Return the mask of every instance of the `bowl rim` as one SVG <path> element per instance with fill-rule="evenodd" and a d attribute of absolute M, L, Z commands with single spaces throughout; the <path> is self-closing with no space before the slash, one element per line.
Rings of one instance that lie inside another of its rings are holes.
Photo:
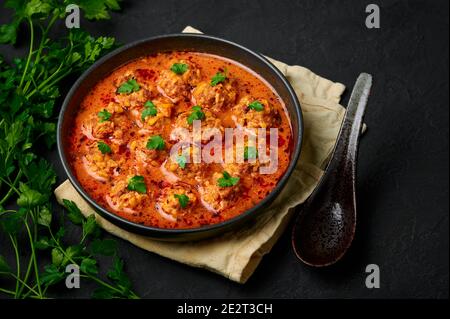
<path fill-rule="evenodd" d="M 302 111 L 300 103 L 294 90 L 289 82 L 286 78 L 266 57 L 243 46 L 234 42 L 214 36 L 195 33 L 172 33 L 149 37 L 131 42 L 116 49 L 110 52 L 95 62 L 81 74 L 71 87 L 65 97 L 58 117 L 57 130 L 57 143 L 58 153 L 64 169 L 71 183 L 79 194 L 98 212 L 114 224 L 131 232 L 141 234 L 156 239 L 163 240 L 173 234 L 173 238 L 185 234 L 197 234 L 226 228 L 253 215 L 262 210 L 276 198 L 287 183 L 293 172 L 300 156 L 304 130 Z M 297 141 L 293 146 L 292 157 L 287 169 L 276 185 L 266 197 L 255 205 L 242 213 L 234 217 L 216 224 L 207 225 L 200 227 L 180 229 L 168 228 L 161 228 L 135 223 L 111 212 L 101 206 L 92 198 L 85 191 L 81 185 L 72 173 L 64 149 L 61 131 L 66 110 L 75 92 L 86 78 L 101 65 L 114 56 L 141 44 L 167 38 L 179 38 L 177 37 L 190 38 L 200 38 L 236 47 L 238 49 L 246 52 L 254 58 L 259 60 L 276 75 L 286 88 L 294 104 L 295 112 L 294 116 L 297 118 L 298 128 L 298 137 Z"/>

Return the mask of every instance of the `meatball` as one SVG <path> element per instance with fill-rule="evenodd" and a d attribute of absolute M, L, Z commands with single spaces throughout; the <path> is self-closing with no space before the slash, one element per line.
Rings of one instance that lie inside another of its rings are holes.
<path fill-rule="evenodd" d="M 215 172 L 210 180 L 206 180 L 199 188 L 199 192 L 201 196 L 201 200 L 205 207 L 215 213 L 219 213 L 229 206 L 233 205 L 234 201 L 236 200 L 239 193 L 240 186 L 239 182 L 233 186 L 225 186 L 223 187 L 219 185 L 219 179 L 223 177 L 223 173 L 219 173 Z"/>
<path fill-rule="evenodd" d="M 116 211 L 122 211 L 130 214 L 134 214 L 138 212 L 138 210 L 142 209 L 144 205 L 146 200 L 148 200 L 148 195 L 136 191 L 132 191 L 128 189 L 128 180 L 133 176 L 128 176 L 127 179 L 121 178 L 115 181 L 108 195 L 105 196 L 106 201 L 111 208 Z"/>
<path fill-rule="evenodd" d="M 119 104 L 123 107 L 129 109 L 142 105 L 149 99 L 151 95 L 150 96 L 149 92 L 144 89 L 139 89 L 138 91 L 127 94 L 116 94 L 115 98 L 115 102 Z"/>
<path fill-rule="evenodd" d="M 186 214 L 191 213 L 193 208 L 197 202 L 197 197 L 191 189 L 191 187 L 187 184 L 183 184 L 179 183 L 179 184 L 170 185 L 162 189 L 157 201 L 156 206 L 157 210 L 162 217 L 170 221 L 176 222 L 178 218 Z"/>
<path fill-rule="evenodd" d="M 198 105 L 211 110 L 217 113 L 221 112 L 224 108 L 235 103 L 237 92 L 233 81 L 227 80 L 223 83 L 220 83 L 214 86 L 211 85 L 210 82 L 201 82 L 193 89 L 192 94 L 192 100 L 193 104 Z"/>
<path fill-rule="evenodd" d="M 232 111 L 233 113 L 233 118 L 236 124 L 240 126 L 252 128 L 266 128 L 275 127 L 279 126 L 281 120 L 280 116 L 276 110 L 268 101 L 263 99 L 259 100 L 254 99 L 248 96 L 244 96 L 246 97 L 241 98 L 237 105 L 233 107 Z"/>
<path fill-rule="evenodd" d="M 171 158 L 174 156 L 170 156 L 163 165 L 163 169 L 169 174 L 173 174 L 177 177 L 170 180 L 178 180 L 181 178 L 183 179 L 200 180 L 202 175 L 204 174 L 205 170 L 207 164 L 203 163 L 193 163 L 193 155 L 194 150 L 198 152 L 202 151 L 198 148 L 194 148 L 191 146 L 187 155 L 182 154 L 180 149 L 179 157 Z M 189 159 L 189 163 L 187 162 Z"/>
<path fill-rule="evenodd" d="M 114 122 L 110 121 L 98 122 L 98 121 L 94 124 L 92 134 L 95 138 L 102 139 L 103 139 L 107 138 L 113 134 L 114 130 Z"/>
<path fill-rule="evenodd" d="M 133 109 L 130 113 L 134 120 L 137 126 L 141 128 L 138 132 L 142 135 L 154 132 L 163 130 L 167 125 L 170 125 L 170 119 L 173 111 L 174 105 L 170 102 L 160 99 L 155 99 L 157 100 L 152 100 L 150 106 L 147 104 L 151 101 L 148 101 L 139 108 Z M 150 109 L 148 108 L 152 108 L 153 113 L 145 113 Z"/>
<path fill-rule="evenodd" d="M 138 77 L 133 71 L 128 71 L 122 76 L 114 80 L 114 84 L 116 88 L 114 100 L 122 107 L 128 109 L 138 106 L 142 105 L 155 94 L 153 87 L 146 82 L 140 80 L 141 77 Z M 126 83 L 132 80 L 136 81 L 138 87 L 135 91 L 134 88 L 131 92 L 123 93 L 119 93 L 118 91 L 120 87 Z"/>
<path fill-rule="evenodd" d="M 248 175 L 252 177 L 257 177 L 259 174 L 258 169 L 259 171 L 259 162 L 254 162 L 256 163 L 225 163 L 223 166 L 224 170 L 231 174 L 233 176 L 239 176 Z"/>
<path fill-rule="evenodd" d="M 128 120 L 123 108 L 118 104 L 114 102 L 110 102 L 107 107 L 100 109 L 98 113 L 94 114 L 85 122 L 81 126 L 82 133 L 90 140 L 94 140 L 110 138 L 116 143 L 121 141 L 123 134 L 123 129 L 128 126 L 127 124 Z"/>
<path fill-rule="evenodd" d="M 82 159 L 84 167 L 86 171 L 90 176 L 99 181 L 104 182 L 110 179 L 114 175 L 118 174 L 118 168 L 123 162 L 123 160 L 116 161 L 112 159 L 109 153 L 104 154 L 99 150 L 98 146 L 98 142 L 94 141 L 87 145 L 87 150 L 86 154 Z"/>
<path fill-rule="evenodd" d="M 150 149 L 147 148 L 147 144 L 150 136 L 144 136 L 138 138 L 131 141 L 128 146 L 132 155 L 133 155 L 137 163 L 145 167 L 148 165 L 155 167 L 160 166 L 164 162 L 164 158 L 167 157 L 167 149 L 162 150 Z"/>
<path fill-rule="evenodd" d="M 187 70 L 184 71 L 180 76 L 186 84 L 187 83 L 190 87 L 197 85 L 201 80 L 202 75 L 200 69 L 200 67 L 195 63 L 191 61 L 181 60 L 171 60 L 170 65 L 171 70 L 173 69 L 176 64 L 181 65 L 187 65 Z"/>
<path fill-rule="evenodd" d="M 171 69 L 161 71 L 161 72 L 157 80 L 157 88 L 160 93 L 167 98 L 169 98 L 174 104 L 182 98 L 188 98 L 189 93 L 192 87 L 200 81 L 201 77 L 200 69 L 194 63 L 183 60 L 178 61 L 172 60 L 169 67 Z M 187 69 L 176 73 L 172 68 L 175 64 L 182 65 L 187 65 Z"/>
<path fill-rule="evenodd" d="M 183 128 L 188 129 L 191 133 L 193 128 L 192 120 L 190 123 L 188 120 L 194 112 L 200 112 L 201 116 L 199 119 L 201 120 L 201 124 L 202 132 L 208 132 L 204 130 L 206 130 L 215 128 L 219 130 L 222 135 L 224 131 L 221 120 L 213 113 L 206 109 L 201 109 L 201 111 L 196 110 L 192 110 L 184 112 L 178 115 L 174 124 L 174 128 Z M 205 143 L 209 141 L 213 136 L 202 136 L 202 142 Z M 183 136 L 171 136 L 171 138 L 175 140 L 179 140 L 187 137 Z M 198 117 L 194 118 L 197 119 Z"/>

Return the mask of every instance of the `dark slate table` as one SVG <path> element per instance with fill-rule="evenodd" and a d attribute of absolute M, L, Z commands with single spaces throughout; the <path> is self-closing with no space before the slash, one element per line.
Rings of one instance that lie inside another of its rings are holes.
<path fill-rule="evenodd" d="M 246 284 L 240 285 L 204 270 L 195 269 L 143 251 L 124 241 L 118 243 L 136 291 L 143 297 L 214 298 L 266 297 L 289 298 L 394 298 L 405 297 L 424 298 L 449 297 L 449 165 L 449 94 L 448 47 L 449 19 L 448 1 L 375 1 L 381 8 L 381 29 L 365 28 L 366 5 L 374 1 L 250 1 L 186 1 L 168 0 L 134 1 L 126 0 L 123 13 L 113 14 L 113 20 L 93 23 L 82 21 L 82 26 L 94 34 L 114 36 L 123 43 L 159 34 L 180 32 L 185 25 L 192 25 L 210 34 L 226 38 L 282 61 L 307 67 L 327 78 L 344 83 L 350 90 L 359 72 L 365 71 L 374 75 L 374 87 L 365 119 L 369 128 L 361 143 L 358 170 L 358 225 L 356 239 L 346 258 L 333 267 L 319 270 L 308 268 L 296 260 L 290 245 L 290 228 L 282 237 Z M 380 266 L 382 288 L 369 290 L 365 285 L 365 266 L 374 263 Z M 59 297 L 88 297 L 94 285 L 86 284 L 77 291 L 58 290 Z M 0 52 L 8 58 L 26 52 L 22 44 L 15 49 L 0 45 Z M 55 150 L 47 155 L 57 169 L 60 183 L 66 178 Z M 69 236 L 79 236 L 79 230 L 73 227 L 69 229 Z M 8 13 L 2 9 L 0 21 L 6 21 Z M 348 90 L 343 102 L 348 100 Z"/>

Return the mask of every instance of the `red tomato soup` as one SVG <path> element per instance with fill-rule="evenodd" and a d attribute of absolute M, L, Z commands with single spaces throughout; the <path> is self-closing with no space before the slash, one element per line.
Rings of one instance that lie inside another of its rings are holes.
<path fill-rule="evenodd" d="M 130 62 L 117 69 L 94 86 L 83 100 L 73 121 L 68 144 L 69 161 L 77 179 L 86 192 L 105 209 L 132 222 L 160 228 L 193 228 L 219 223 L 239 215 L 255 205 L 267 196 L 276 185 L 288 167 L 292 150 L 292 130 L 284 104 L 272 87 L 259 76 L 247 68 L 235 62 L 218 56 L 194 52 L 167 52 L 144 57 Z M 264 149 L 245 138 L 242 146 L 236 146 L 236 139 L 227 144 L 225 130 L 238 128 L 253 135 L 257 128 L 276 128 L 278 132 L 276 169 L 269 174 L 262 173 L 260 168 L 266 165 L 261 156 L 261 150 L 266 150 L 266 156 L 274 146 L 269 146 L 269 138 Z M 183 128 L 186 136 L 193 137 L 194 125 L 200 123 L 202 131 L 213 128 L 216 133 L 213 137 L 204 135 L 171 157 L 171 150 L 182 138 L 172 131 L 176 128 Z M 222 162 L 193 162 L 193 156 L 204 151 L 213 139 L 222 142 L 220 148 L 208 149 L 208 153 L 216 158 L 222 158 Z M 242 150 L 243 163 L 225 161 L 227 149 L 233 155 Z"/>

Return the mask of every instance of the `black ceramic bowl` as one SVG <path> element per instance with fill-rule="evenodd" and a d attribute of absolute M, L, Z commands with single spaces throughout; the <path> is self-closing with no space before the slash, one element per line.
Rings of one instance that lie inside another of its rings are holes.
<path fill-rule="evenodd" d="M 77 190 L 98 212 L 101 216 L 125 230 L 147 236 L 156 239 L 168 241 L 185 241 L 201 239 L 234 230 L 259 217 L 285 186 L 295 166 L 300 154 L 303 131 L 301 108 L 295 93 L 285 77 L 263 56 L 232 42 L 211 36 L 195 34 L 174 34 L 154 37 L 134 42 L 124 46 L 114 51 L 102 58 L 90 67 L 75 83 L 65 98 L 59 117 L 57 132 L 57 142 L 59 154 L 65 170 L 71 182 Z M 236 217 L 221 223 L 192 229 L 164 229 L 146 226 L 134 223 L 118 216 L 102 207 L 89 196 L 78 182 L 67 160 L 66 142 L 70 126 L 80 104 L 84 97 L 95 84 L 118 67 L 134 59 L 157 52 L 177 51 L 178 50 L 203 52 L 229 58 L 250 68 L 264 78 L 276 91 L 284 102 L 288 110 L 293 132 L 293 147 L 291 161 L 286 172 L 277 185 L 266 198 L 250 209 Z"/>

